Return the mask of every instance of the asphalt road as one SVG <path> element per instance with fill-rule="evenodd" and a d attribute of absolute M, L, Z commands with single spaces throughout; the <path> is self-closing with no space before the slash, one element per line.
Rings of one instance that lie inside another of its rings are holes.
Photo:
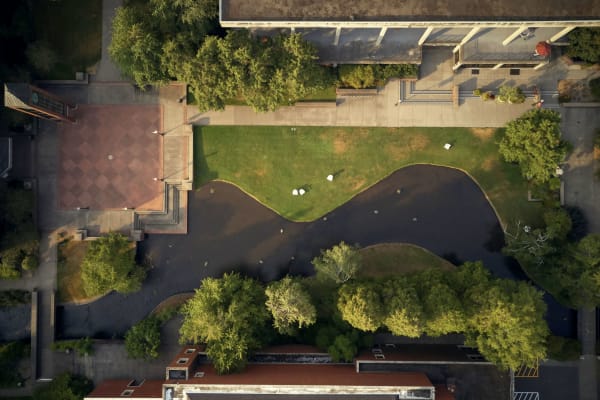
<path fill-rule="evenodd" d="M 494 212 L 477 185 L 462 172 L 448 168 L 420 165 L 400 170 L 321 219 L 308 223 L 294 223 L 282 218 L 233 186 L 222 182 L 214 182 L 189 195 L 189 235 L 150 235 L 139 247 L 140 256 L 149 257 L 155 266 L 149 273 L 141 291 L 127 296 L 113 293 L 89 305 L 59 307 L 57 325 L 64 337 L 76 337 L 88 335 L 110 337 L 122 334 L 133 324 L 142 318 L 169 295 L 196 289 L 205 276 L 220 276 L 225 272 L 236 270 L 265 281 L 274 280 L 286 274 L 309 274 L 313 272 L 310 262 L 322 250 L 343 241 L 364 246 L 386 242 L 408 242 L 422 246 L 456 263 L 480 260 L 499 278 L 526 279 L 519 267 L 501 254 L 502 233 Z M 555 321 L 549 322 L 556 333 L 569 334 L 573 315 L 555 304 L 550 307 Z M 310 192 L 304 196 L 308 201 Z"/>

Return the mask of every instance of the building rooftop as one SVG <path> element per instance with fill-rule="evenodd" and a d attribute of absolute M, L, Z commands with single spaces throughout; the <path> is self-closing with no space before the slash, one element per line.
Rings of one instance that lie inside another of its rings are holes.
<path fill-rule="evenodd" d="M 324 0 L 221 0 L 221 20 L 226 21 L 329 21 L 333 20 L 344 21 L 496 21 L 504 20 L 513 21 L 525 20 L 542 21 L 565 20 L 600 20 L 600 2 L 593 0 L 532 0 L 525 2 L 518 0 L 461 0 L 457 1 L 423 0 Z"/>
<path fill-rule="evenodd" d="M 242 374 L 217 375 L 212 365 L 206 364 L 198 367 L 197 372 L 204 372 L 204 376 L 200 378 L 190 378 L 184 383 L 194 385 L 274 385 L 303 386 L 307 385 L 316 386 L 373 386 L 382 387 L 386 386 L 393 387 L 433 387 L 431 382 L 424 373 L 399 372 L 381 373 L 367 373 L 361 374 L 357 373 L 354 365 L 325 365 L 303 364 L 249 364 Z M 175 381 L 166 381 L 166 383 L 175 383 Z"/>

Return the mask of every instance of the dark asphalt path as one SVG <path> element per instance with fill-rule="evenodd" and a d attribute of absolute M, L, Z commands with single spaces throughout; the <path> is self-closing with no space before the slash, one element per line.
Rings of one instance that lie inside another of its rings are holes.
<path fill-rule="evenodd" d="M 58 314 L 58 326 L 65 337 L 92 335 L 112 336 L 122 334 L 168 296 L 197 288 L 202 278 L 209 276 L 221 276 L 224 272 L 236 270 L 263 280 L 274 280 L 286 274 L 309 274 L 313 271 L 310 262 L 321 250 L 343 241 L 364 246 L 386 242 L 405 242 L 417 244 L 456 263 L 480 260 L 499 278 L 526 279 L 519 267 L 505 258 L 500 252 L 502 245 L 502 232 L 494 212 L 477 185 L 464 173 L 448 168 L 420 165 L 402 169 L 319 220 L 309 223 L 296 223 L 286 220 L 231 185 L 216 181 L 189 195 L 189 235 L 150 235 L 139 247 L 139 252 L 152 258 L 155 268 L 151 270 L 140 292 L 126 296 L 113 293 L 89 305 L 60 307 Z M 552 314 L 557 316 L 554 330 L 559 331 L 571 323 L 571 314 L 554 303 Z M 300 202 L 310 197 L 310 193 L 296 199 Z"/>

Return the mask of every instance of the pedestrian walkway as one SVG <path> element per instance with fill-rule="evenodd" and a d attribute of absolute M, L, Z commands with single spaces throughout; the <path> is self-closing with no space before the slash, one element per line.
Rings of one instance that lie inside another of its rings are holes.
<path fill-rule="evenodd" d="M 588 104 L 580 105 L 571 104 L 561 110 L 563 138 L 573 144 L 573 149 L 566 161 L 564 177 L 565 187 L 565 205 L 579 207 L 584 214 L 588 223 L 589 232 L 600 233 L 600 181 L 593 175 L 599 166 L 599 162 L 594 157 L 594 140 L 597 130 L 600 125 L 600 103 L 595 106 Z M 596 355 L 596 313 L 594 309 L 579 309 L 578 314 L 578 334 L 582 347 L 582 356 L 579 363 L 579 391 L 581 400 L 594 400 L 598 399 L 597 386 L 598 361 Z"/>
<path fill-rule="evenodd" d="M 121 6 L 123 1 L 121 0 L 103 0 L 102 17 L 102 46 L 101 59 L 97 66 L 96 73 L 91 76 L 91 81 L 123 81 L 120 71 L 112 61 L 108 53 L 108 48 L 112 38 L 112 22 L 117 8 Z"/>
<path fill-rule="evenodd" d="M 598 72 L 590 70 L 572 70 L 560 59 L 554 61 L 548 66 L 536 71 L 521 69 L 518 75 L 512 75 L 509 69 L 482 69 L 474 76 L 471 69 L 463 69 L 455 73 L 452 69 L 452 51 L 444 48 L 430 48 L 424 50 L 419 80 L 409 84 L 399 80 L 392 80 L 374 96 L 339 96 L 334 108 L 319 103 L 299 104 L 295 106 L 283 107 L 273 112 L 257 113 L 247 106 L 226 106 L 225 110 L 200 113 L 195 106 L 189 105 L 187 111 L 189 121 L 195 125 L 267 125 L 290 126 L 433 127 L 500 127 L 532 108 L 534 101 L 533 90 L 536 86 L 542 91 L 545 108 L 558 108 L 557 82 L 561 79 L 586 79 Z M 471 94 L 475 88 L 497 91 L 501 85 L 521 86 L 529 96 L 524 104 L 509 104 L 483 100 Z M 413 92 L 401 89 L 403 84 L 418 94 L 417 98 L 406 98 Z M 453 89 L 458 91 L 458 107 L 452 100 Z M 414 101 L 401 101 L 406 99 Z"/>

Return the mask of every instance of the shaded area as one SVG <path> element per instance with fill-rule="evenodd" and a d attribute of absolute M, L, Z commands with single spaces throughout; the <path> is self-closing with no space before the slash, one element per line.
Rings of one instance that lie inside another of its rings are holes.
<path fill-rule="evenodd" d="M 152 235 L 139 245 L 139 255 L 148 258 L 154 266 L 140 292 L 127 296 L 113 293 L 91 304 L 82 306 L 67 306 L 59 308 L 59 332 L 68 337 L 91 335 L 109 337 L 123 333 L 133 324 L 142 318 L 165 298 L 173 294 L 192 290 L 198 287 L 201 279 L 208 276 L 219 276 L 228 271 L 237 270 L 265 281 L 276 279 L 288 273 L 305 275 L 314 272 L 310 262 L 322 250 L 343 241 L 364 246 L 387 242 L 404 242 L 417 244 L 439 255 L 452 254 L 461 261 L 481 261 L 499 278 L 526 279 L 517 264 L 508 262 L 492 243 L 497 240 L 497 218 L 478 186 L 462 172 L 447 168 L 419 165 L 400 170 L 321 219 L 310 223 L 293 223 L 272 212 L 233 186 L 222 182 L 212 182 L 189 196 L 189 234 L 184 236 Z M 571 322 L 572 314 L 554 304 L 550 307 L 550 315 L 563 311 L 568 318 L 551 327 L 557 333 Z"/>
<path fill-rule="evenodd" d="M 30 304 L 29 304 L 0 308 L 0 342 L 19 340 L 29 338 L 30 334 L 31 308 Z"/>

